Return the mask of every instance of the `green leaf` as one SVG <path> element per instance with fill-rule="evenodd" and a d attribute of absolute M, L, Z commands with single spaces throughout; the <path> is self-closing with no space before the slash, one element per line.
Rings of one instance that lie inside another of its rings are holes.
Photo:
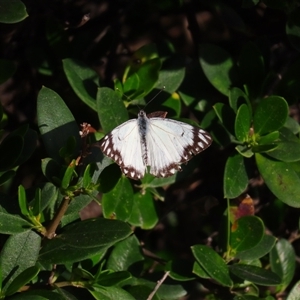
<path fill-rule="evenodd" d="M 37 266 L 33 266 L 26 269 L 16 277 L 8 287 L 5 293 L 6 295 L 7 296 L 11 295 L 15 293 L 21 288 L 37 276 L 40 270 Z"/>
<path fill-rule="evenodd" d="M 241 260 L 252 261 L 260 258 L 264 256 L 269 253 L 274 246 L 276 241 L 276 238 L 272 236 L 265 234 L 264 233 L 263 237 L 259 243 L 251 249 L 243 251 L 238 251 L 240 252 L 236 253 L 235 258 L 237 258 Z"/>
<path fill-rule="evenodd" d="M 143 229 L 151 229 L 156 225 L 158 221 L 158 217 L 155 206 L 155 203 L 152 196 L 151 196 L 150 192 L 146 191 L 146 193 L 141 193 L 139 192 L 134 194 L 132 212 L 128 221 L 131 225 L 138 226 L 142 228 Z"/>
<path fill-rule="evenodd" d="M 208 274 L 203 268 L 197 261 L 195 261 L 193 267 L 193 273 L 197 275 L 198 277 L 208 279 L 211 277 Z"/>
<path fill-rule="evenodd" d="M 144 257 L 141 248 L 140 243 L 136 236 L 133 235 L 123 240 L 116 244 L 111 253 L 107 261 L 107 268 L 114 271 L 123 271 L 130 270 L 131 272 L 135 269 L 137 275 L 142 269 L 140 262 L 144 261 Z"/>
<path fill-rule="evenodd" d="M 10 180 L 16 175 L 16 171 L 10 170 L 8 171 L 7 171 L 0 175 L 0 186 L 4 184 Z"/>
<path fill-rule="evenodd" d="M 71 58 L 63 59 L 63 65 L 64 71 L 69 82 L 72 88 L 78 97 L 86 104 L 91 108 L 96 111 L 96 99 L 99 77 L 97 73 L 82 62 Z"/>
<path fill-rule="evenodd" d="M 88 289 L 90 293 L 94 296 L 95 299 L 102 300 L 113 300 L 117 299 L 128 300 L 135 300 L 135 298 L 126 291 L 121 288 L 113 286 L 105 287 L 97 284 L 93 284 L 91 288 Z"/>
<path fill-rule="evenodd" d="M 235 148 L 238 153 L 243 157 L 249 158 L 253 156 L 254 155 L 253 151 L 253 147 L 250 147 L 250 145 L 237 145 Z"/>
<path fill-rule="evenodd" d="M 288 18 L 286 26 L 286 33 L 289 40 L 291 44 L 296 50 L 300 51 L 300 45 L 299 41 L 300 35 L 300 10 L 299 8 L 295 8 L 288 16 Z"/>
<path fill-rule="evenodd" d="M 287 287 L 293 279 L 295 273 L 296 265 L 296 258 L 294 249 L 292 245 L 288 241 L 284 239 L 280 239 L 272 250 L 270 254 L 270 259 L 272 271 L 274 271 L 281 279 L 281 284 L 277 288 L 277 292 L 284 292 Z"/>
<path fill-rule="evenodd" d="M 80 139 L 78 127 L 72 114 L 68 108 L 59 95 L 50 89 L 43 87 L 39 93 L 38 97 L 37 106 L 37 113 L 39 130 L 40 130 L 44 144 L 50 157 L 58 161 L 61 160 L 59 152 L 62 147 L 66 145 L 68 138 L 72 136 L 76 138 L 77 146 L 74 150 L 74 156 L 76 156 L 79 152 Z"/>
<path fill-rule="evenodd" d="M 246 104 L 242 104 L 239 108 L 235 119 L 235 135 L 238 140 L 242 142 L 245 142 L 249 140 L 249 135 L 251 123 L 251 117 L 249 109 L 247 105 Z"/>
<path fill-rule="evenodd" d="M 260 146 L 262 145 L 275 144 L 275 143 L 273 142 L 278 141 L 279 137 L 279 131 L 274 131 L 270 133 L 263 136 L 262 136 L 257 140 Z M 285 128 L 280 129 L 282 130 Z M 277 144 L 276 145 L 277 147 Z"/>
<path fill-rule="evenodd" d="M 288 105 L 286 101 L 282 98 L 277 96 L 269 96 L 269 97 L 262 99 L 255 111 L 253 121 L 254 130 L 255 134 L 262 135 L 278 130 L 283 127 L 287 119 L 288 113 Z"/>
<path fill-rule="evenodd" d="M 196 277 L 191 274 L 191 272 L 193 269 L 193 265 L 191 261 L 182 259 L 177 259 L 168 262 L 165 268 L 166 271 L 170 271 L 169 276 L 173 279 L 179 281 L 188 281 L 196 279 L 194 278 Z M 194 265 L 198 263 L 196 262 L 195 261 Z"/>
<path fill-rule="evenodd" d="M 79 261 L 94 255 L 108 248 L 127 237 L 131 234 L 131 229 L 126 223 L 116 220 L 111 220 L 100 218 L 95 219 L 90 219 L 72 224 L 67 226 L 63 232 L 52 239 L 46 241 L 40 252 L 39 261 L 44 264 L 62 264 Z"/>
<path fill-rule="evenodd" d="M 230 89 L 229 96 L 229 104 L 230 106 L 233 110 L 236 113 L 239 107 L 243 104 L 247 104 L 248 108 L 250 112 L 250 115 L 252 115 L 252 111 L 251 104 L 247 95 L 240 89 L 236 87 L 232 87 L 234 88 Z"/>
<path fill-rule="evenodd" d="M 258 245 L 258 244 L 262 239 L 264 235 L 264 231 L 265 229 L 262 220 L 257 217 L 253 216 L 245 216 L 238 219 L 232 226 L 230 237 L 230 244 L 233 254 L 238 253 L 242 251 L 248 250 Z"/>
<path fill-rule="evenodd" d="M 247 174 L 243 156 L 242 156 L 238 153 L 234 153 L 234 154 L 228 157 L 225 167 L 224 178 L 224 197 L 227 198 L 234 198 L 240 195 L 246 188 L 248 184 L 248 176 Z"/>
<path fill-rule="evenodd" d="M 216 103 L 213 107 L 214 111 L 215 111 L 217 116 L 227 131 L 232 135 L 234 135 L 234 126 L 235 114 L 232 108 L 222 103 Z"/>
<path fill-rule="evenodd" d="M 191 247 L 193 254 L 197 261 L 201 266 L 210 276 L 212 278 L 221 284 L 221 285 L 231 287 L 232 285 L 232 281 L 229 275 L 229 271 L 227 266 L 223 259 L 212 249 L 210 247 L 202 245 L 196 245 Z"/>
<path fill-rule="evenodd" d="M 49 158 L 44 158 L 41 163 L 41 167 L 43 174 L 49 181 L 53 181 L 53 179 L 54 177 L 58 178 L 60 176 L 61 168 L 62 166 L 56 160 Z M 57 185 L 57 182 L 56 183 Z"/>
<path fill-rule="evenodd" d="M 99 274 L 101 275 L 97 278 L 96 283 L 102 286 L 110 286 L 117 285 L 121 286 L 125 284 L 128 280 L 132 278 L 131 274 L 127 271 L 122 271 L 118 272 L 114 272 L 109 274 Z"/>
<path fill-rule="evenodd" d="M 156 85 L 157 88 L 161 88 L 165 85 L 165 91 L 171 93 L 172 93 L 176 92 L 183 81 L 185 76 L 185 57 L 181 56 L 177 54 L 178 55 L 173 55 L 168 57 L 163 63 L 161 69 L 159 73 L 159 77 L 157 82 Z"/>
<path fill-rule="evenodd" d="M 234 86 L 237 81 L 238 77 L 237 70 L 232 58 L 230 56 L 228 52 L 221 48 L 215 45 L 211 44 L 201 44 L 200 53 L 200 63 L 205 74 L 207 78 L 214 87 L 220 92 L 225 95 L 228 95 L 231 87 Z"/>
<path fill-rule="evenodd" d="M 277 161 L 267 156 L 256 153 L 255 156 L 258 169 L 264 180 L 266 184 L 275 196 L 285 203 L 293 207 L 300 207 L 300 180 L 297 174 L 293 169 L 290 164 L 283 162 Z"/>
<path fill-rule="evenodd" d="M 0 59 L 0 84 L 4 83 L 6 81 L 10 78 L 12 77 L 16 70 L 16 68 L 15 63 L 9 60 L 4 59 Z M 3 12 L 1 9 L 0 14 L 0 20 L 1 18 L 1 12 Z M 1 121 L 2 117 L 2 115 L 0 119 Z"/>
<path fill-rule="evenodd" d="M 10 234 L 8 235 L 14 234 L 21 233 L 29 230 L 32 226 L 32 224 L 21 217 L 17 215 L 10 214 L 6 212 L 2 211 L 0 211 L 0 233 L 5 234 Z"/>
<path fill-rule="evenodd" d="M 27 14 L 25 5 L 19 0 L 1 0 L 0 21 L 1 23 L 5 23 L 10 24 L 19 22 L 23 20 L 28 17 L 28 14 Z"/>
<path fill-rule="evenodd" d="M 71 161 L 71 162 L 67 167 L 64 174 L 61 184 L 61 188 L 63 189 L 67 189 L 70 184 L 70 181 L 73 179 L 75 167 L 76 167 L 76 161 L 75 159 Z"/>
<path fill-rule="evenodd" d="M 88 164 L 85 169 L 84 171 L 82 184 L 83 188 L 87 189 L 91 183 L 92 181 L 92 177 L 94 172 L 95 166 L 95 165 Z"/>
<path fill-rule="evenodd" d="M 268 270 L 263 269 L 256 266 L 241 264 L 235 264 L 229 266 L 230 271 L 235 275 L 244 280 L 245 280 L 249 281 L 258 285 L 267 286 L 276 286 L 281 283 L 280 277 L 276 274 Z"/>
<path fill-rule="evenodd" d="M 240 55 L 238 64 L 239 66 L 239 74 L 241 75 L 242 81 L 245 86 L 248 93 L 250 99 L 256 99 L 261 93 L 265 75 L 264 66 L 264 60 L 260 51 L 256 44 L 250 41 L 246 43 L 243 47 Z"/>
<path fill-rule="evenodd" d="M 105 218 L 115 218 L 123 221 L 127 221 L 131 214 L 133 206 L 133 198 L 134 196 L 132 186 L 128 178 L 122 176 L 118 182 L 112 190 L 108 192 L 103 194 L 102 201 L 102 205 L 103 213 Z"/>
<path fill-rule="evenodd" d="M 277 147 L 274 149 L 270 151 L 268 151 L 268 155 L 276 159 L 281 160 L 287 162 L 292 162 L 299 161 L 300 159 L 300 142 L 299 138 L 294 135 L 290 130 L 284 127 L 280 129 L 279 139 L 280 137 L 280 142 L 277 143 Z"/>
<path fill-rule="evenodd" d="M 295 285 L 292 288 L 286 299 L 287 300 L 298 300 L 299 296 L 300 284 L 300 280 L 298 281 L 297 281 Z"/>
<path fill-rule="evenodd" d="M 12 283 L 14 279 L 26 269 L 35 265 L 37 260 L 41 244 L 41 237 L 36 233 L 32 231 L 25 231 L 27 232 L 20 233 L 10 236 L 4 245 L 0 254 L 0 261 L 2 276 L 2 278 L 7 280 L 5 285 L 4 290 Z"/>
<path fill-rule="evenodd" d="M 152 292 L 153 292 L 153 288 L 147 287 L 149 286 L 141 285 L 136 285 L 132 286 L 132 285 L 128 287 L 127 290 L 130 294 L 134 296 L 135 299 L 147 299 Z M 161 299 L 156 293 L 151 300 L 159 300 Z"/>
<path fill-rule="evenodd" d="M 98 116 L 102 126 L 104 132 L 109 132 L 122 123 L 128 120 L 128 113 L 124 105 L 122 100 L 116 92 L 109 88 L 99 88 L 97 95 L 97 106 Z"/>
<path fill-rule="evenodd" d="M 29 216 L 30 214 L 28 209 L 28 205 L 25 190 L 24 188 L 21 184 L 18 188 L 18 196 L 19 206 L 21 210 L 21 213 L 25 216 Z"/>

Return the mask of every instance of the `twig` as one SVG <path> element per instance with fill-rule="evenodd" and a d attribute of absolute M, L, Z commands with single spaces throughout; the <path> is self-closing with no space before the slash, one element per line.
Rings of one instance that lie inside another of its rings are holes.
<path fill-rule="evenodd" d="M 147 300 L 151 300 L 161 285 L 165 280 L 168 276 L 170 272 L 171 271 L 167 271 L 162 278 L 162 279 L 157 282 L 157 284 L 154 289 L 152 293 L 148 296 Z"/>

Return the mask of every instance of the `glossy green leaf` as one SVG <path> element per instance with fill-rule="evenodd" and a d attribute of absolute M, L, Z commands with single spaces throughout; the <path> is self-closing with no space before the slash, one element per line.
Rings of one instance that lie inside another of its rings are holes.
<path fill-rule="evenodd" d="M 9 60 L 4 59 L 0 59 L 0 84 L 1 84 L 8 80 L 8 79 L 12 77 L 16 70 L 16 67 L 14 62 Z M 0 20 L 1 18 L 1 11 L 0 13 Z M 2 115 L 0 119 L 1 121 L 2 117 Z"/>
<path fill-rule="evenodd" d="M 249 281 L 258 285 L 267 286 L 276 286 L 281 283 L 280 277 L 276 274 L 270 271 L 256 266 L 241 264 L 234 264 L 229 266 L 230 271 L 235 275 L 244 280 L 245 280 Z"/>
<path fill-rule="evenodd" d="M 299 296 L 300 286 L 300 279 L 299 282 L 298 280 L 294 286 L 293 286 L 286 299 L 287 300 L 298 300 Z"/>
<path fill-rule="evenodd" d="M 112 130 L 119 125 L 124 122 L 128 120 L 128 113 L 124 105 L 122 100 L 116 92 L 109 88 L 99 88 L 97 95 L 97 106 L 98 116 L 101 123 L 103 129 L 106 133 Z"/>
<path fill-rule="evenodd" d="M 269 97 L 262 99 L 255 111 L 253 121 L 254 130 L 255 134 L 262 135 L 278 130 L 283 127 L 286 121 L 288 114 L 288 105 L 286 101 L 282 97 L 276 96 L 269 96 Z"/>
<path fill-rule="evenodd" d="M 289 40 L 291 44 L 296 50 L 300 51 L 300 45 L 299 41 L 300 35 L 300 10 L 299 8 L 295 8 L 288 16 L 288 18 L 286 26 L 286 33 Z"/>
<path fill-rule="evenodd" d="M 64 71 L 69 82 L 72 88 L 78 97 L 86 104 L 91 108 L 96 111 L 96 99 L 99 77 L 97 73 L 82 62 L 71 58 L 63 59 L 63 65 Z"/>
<path fill-rule="evenodd" d="M 275 143 L 276 145 L 277 148 L 277 143 L 274 142 L 278 142 L 279 140 L 279 135 L 280 137 L 279 131 L 274 131 L 270 133 L 260 137 L 258 140 L 259 145 L 263 145 L 274 144 Z M 284 129 L 283 127 L 282 129 Z"/>
<path fill-rule="evenodd" d="M 36 233 L 32 231 L 25 231 L 27 232 L 20 233 L 10 236 L 4 245 L 0 254 L 0 261 L 2 276 L 2 278 L 7 280 L 5 285 L 4 290 L 12 283 L 14 279 L 26 269 L 35 265 L 37 260 L 41 245 L 41 237 Z"/>
<path fill-rule="evenodd" d="M 242 82 L 246 89 L 248 94 L 251 99 L 256 99 L 261 93 L 265 75 L 264 64 L 264 60 L 260 51 L 256 44 L 252 42 L 248 42 L 244 44 L 244 45 L 241 51 L 238 64 L 239 66 L 239 73 L 241 77 Z"/>
<path fill-rule="evenodd" d="M 265 229 L 262 220 L 255 216 L 245 216 L 240 218 L 232 225 L 230 237 L 230 244 L 233 254 L 238 253 L 242 251 L 248 250 L 258 245 L 258 243 L 263 239 Z"/>
<path fill-rule="evenodd" d="M 173 55 L 164 60 L 161 69 L 159 73 L 159 77 L 156 86 L 157 88 L 161 88 L 165 85 L 165 91 L 172 93 L 176 92 L 183 81 L 185 76 L 185 57 L 178 55 Z"/>
<path fill-rule="evenodd" d="M 83 176 L 83 180 L 82 185 L 84 189 L 88 188 L 92 181 L 92 177 L 94 169 L 91 164 L 88 164 L 85 169 L 84 172 Z M 95 166 L 94 164 L 93 166 Z"/>
<path fill-rule="evenodd" d="M 103 213 L 105 218 L 115 218 L 123 221 L 127 221 L 130 217 L 132 211 L 133 205 L 133 198 L 134 196 L 132 186 L 128 178 L 122 176 L 119 180 L 115 187 L 110 191 L 104 194 L 102 198 L 102 205 Z"/>
<path fill-rule="evenodd" d="M 297 174 L 289 164 L 281 161 L 277 161 L 267 156 L 256 153 L 255 156 L 258 169 L 264 180 L 266 184 L 273 193 L 278 198 L 285 203 L 293 207 L 300 207 L 300 180 Z"/>
<path fill-rule="evenodd" d="M 37 113 L 39 130 L 40 130 L 44 144 L 50 157 L 60 162 L 59 150 L 65 145 L 68 138 L 72 136 L 76 139 L 77 143 L 77 147 L 74 151 L 74 156 L 77 156 L 79 152 L 80 139 L 78 126 L 72 114 L 68 108 L 59 95 L 50 89 L 43 87 L 39 93 L 38 97 L 37 106 Z"/>
<path fill-rule="evenodd" d="M 96 283 L 102 286 L 124 285 L 126 281 L 127 281 L 132 278 L 130 272 L 126 271 L 122 271 L 118 272 L 115 272 L 107 274 L 100 274 L 100 276 L 96 279 Z"/>
<path fill-rule="evenodd" d="M 16 277 L 8 287 L 5 293 L 7 296 L 11 295 L 15 293 L 21 288 L 37 276 L 40 270 L 37 266 L 33 266 L 26 269 Z"/>
<path fill-rule="evenodd" d="M 198 277 L 207 279 L 211 278 L 208 274 L 203 268 L 197 261 L 195 261 L 193 266 L 193 270 L 192 272 L 198 276 Z"/>
<path fill-rule="evenodd" d="M 230 134 L 234 135 L 234 126 L 235 114 L 232 108 L 229 107 L 229 106 L 222 103 L 216 103 L 213 107 L 214 111 L 215 111 L 217 116 L 222 124 L 225 128 Z"/>
<path fill-rule="evenodd" d="M 243 156 L 242 156 L 238 153 L 234 153 L 234 154 L 228 157 L 225 167 L 224 178 L 224 197 L 227 198 L 234 198 L 240 195 L 246 188 L 248 184 L 248 176 L 247 174 Z"/>
<path fill-rule="evenodd" d="M 270 235 L 268 235 L 264 234 L 262 239 L 261 240 L 257 245 L 252 248 L 248 250 L 240 251 L 236 253 L 235 258 L 242 260 L 248 261 L 252 261 L 260 258 L 264 256 L 269 253 L 274 246 L 276 241 L 276 238 Z"/>
<path fill-rule="evenodd" d="M 194 280 L 195 278 L 196 277 L 191 274 L 193 269 L 193 264 L 191 261 L 182 259 L 178 259 L 170 261 L 166 264 L 165 270 L 170 272 L 169 275 L 172 279 L 179 281 L 187 281 Z M 194 265 L 198 263 L 196 262 L 195 261 Z"/>
<path fill-rule="evenodd" d="M 238 153 L 243 157 L 249 158 L 253 156 L 254 155 L 253 148 L 248 145 L 237 145 L 235 148 Z"/>
<path fill-rule="evenodd" d="M 28 206 L 27 201 L 25 190 L 23 186 L 21 184 L 18 188 L 18 198 L 19 206 L 21 210 L 21 213 L 25 216 L 29 216 Z"/>
<path fill-rule="evenodd" d="M 217 254 L 214 250 L 207 246 L 201 245 L 196 245 L 191 247 L 192 249 L 193 254 L 197 261 L 210 276 L 212 278 L 224 286 L 232 286 L 232 281 L 229 275 L 229 271 L 227 266 L 226 264 L 219 254 Z"/>
<path fill-rule="evenodd" d="M 150 229 L 154 227 L 157 223 L 158 221 L 158 217 L 155 206 L 155 202 L 153 199 L 152 195 L 147 191 L 146 193 L 141 193 L 139 192 L 134 194 L 132 212 L 128 221 L 131 225 L 138 226 L 144 229 Z"/>
<path fill-rule="evenodd" d="M 43 158 L 41 162 L 41 167 L 43 174 L 48 180 L 52 182 L 54 177 L 56 177 L 60 176 L 60 174 L 62 166 L 56 160 L 49 158 Z"/>
<path fill-rule="evenodd" d="M 10 170 L 8 171 L 7 171 L 0 175 L 0 186 L 4 184 L 10 180 L 16 175 L 16 171 Z"/>
<path fill-rule="evenodd" d="M 72 224 L 67 226 L 63 232 L 52 239 L 46 241 L 40 252 L 39 261 L 44 264 L 46 263 L 55 264 L 79 261 L 96 254 L 108 248 L 127 237 L 132 233 L 130 228 L 126 223 L 116 220 L 111 220 L 100 218 L 90 219 Z"/>
<path fill-rule="evenodd" d="M 36 188 L 35 195 L 35 199 L 34 197 L 33 203 L 30 203 L 30 207 L 32 215 L 34 216 L 38 216 L 41 212 L 41 197 L 42 195 L 41 190 L 40 188 Z"/>
<path fill-rule="evenodd" d="M 244 142 L 248 141 L 249 137 L 251 122 L 251 117 L 249 109 L 247 105 L 243 104 L 238 108 L 235 120 L 235 135 L 238 140 L 242 142 Z"/>
<path fill-rule="evenodd" d="M 1 23 L 5 23 L 10 24 L 19 22 L 23 20 L 28 17 L 28 15 L 26 11 L 26 8 L 22 1 L 18 0 L 1 0 L 0 21 Z"/>
<path fill-rule="evenodd" d="M 111 253 L 107 261 L 107 268 L 116 271 L 122 271 L 131 270 L 131 273 L 135 269 L 140 272 L 142 270 L 142 266 L 140 262 L 144 261 L 144 256 L 143 256 L 140 244 L 136 236 L 133 235 L 123 240 L 116 244 Z"/>
<path fill-rule="evenodd" d="M 290 242 L 284 239 L 280 239 L 272 250 L 270 254 L 270 259 L 272 271 L 276 273 L 282 280 L 280 286 L 276 287 L 278 292 L 283 292 L 287 287 L 290 283 L 294 277 L 295 269 L 296 271 L 296 258 L 294 249 Z"/>
<path fill-rule="evenodd" d="M 280 137 L 280 142 L 277 143 L 277 147 L 275 149 L 268 152 L 268 155 L 276 159 L 281 160 L 287 162 L 294 162 L 300 160 L 300 142 L 299 138 L 294 135 L 290 130 L 284 127 L 280 129 L 279 139 Z"/>
<path fill-rule="evenodd" d="M 65 171 L 64 175 L 62 179 L 61 186 L 62 189 L 67 189 L 70 184 L 70 182 L 72 179 L 74 175 L 74 171 L 76 166 L 76 162 L 75 159 L 71 161 L 71 162 L 67 167 Z"/>
<path fill-rule="evenodd" d="M 2 142 L 0 145 L 0 171 L 5 171 L 15 166 L 15 165 L 22 153 L 24 145 L 24 140 L 21 136 L 17 135 L 14 136 L 8 135 Z"/>
<path fill-rule="evenodd" d="M 0 233 L 7 234 L 15 234 L 24 232 L 29 230 L 32 226 L 32 224 L 27 221 L 19 216 L 18 215 L 14 215 L 6 212 L 0 211 Z"/>
<path fill-rule="evenodd" d="M 229 104 L 230 106 L 233 110 L 236 113 L 239 107 L 243 104 L 247 104 L 248 108 L 250 112 L 250 115 L 252 115 L 252 111 L 251 104 L 247 95 L 240 89 L 236 87 L 232 87 L 234 88 L 230 89 L 229 96 Z"/>
<path fill-rule="evenodd" d="M 215 45 L 211 44 L 201 44 L 200 53 L 200 63 L 203 70 L 207 78 L 214 87 L 220 92 L 225 95 L 228 95 L 231 87 L 234 86 L 238 79 L 237 69 L 233 61 L 228 52 L 221 48 Z"/>
<path fill-rule="evenodd" d="M 129 300 L 136 300 L 133 296 L 123 289 L 119 287 L 113 286 L 105 287 L 97 284 L 93 284 L 93 285 L 89 290 L 89 292 L 93 295 L 95 299 L 100 300 L 112 300 L 116 299 Z"/>

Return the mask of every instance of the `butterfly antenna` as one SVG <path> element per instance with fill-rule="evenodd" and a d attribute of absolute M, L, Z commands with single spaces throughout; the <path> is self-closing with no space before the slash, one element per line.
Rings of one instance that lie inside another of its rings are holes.
<path fill-rule="evenodd" d="M 157 94 L 153 96 L 153 98 L 149 100 L 149 102 L 144 106 L 147 107 L 147 105 L 151 103 L 159 94 L 165 90 L 165 86 L 163 86 L 158 92 Z"/>

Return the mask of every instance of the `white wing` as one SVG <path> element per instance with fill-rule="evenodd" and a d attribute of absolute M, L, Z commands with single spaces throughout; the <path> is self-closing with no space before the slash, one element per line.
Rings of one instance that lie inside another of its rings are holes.
<path fill-rule="evenodd" d="M 211 145 L 212 139 L 210 135 L 205 131 L 201 129 L 179 121 L 161 118 L 149 118 L 149 125 L 146 137 L 147 148 L 148 149 L 146 166 L 150 166 L 150 173 L 157 177 L 167 177 L 173 175 L 176 171 L 181 169 L 180 165 L 185 162 L 191 159 L 193 155 L 195 155 L 201 152 Z"/>
<path fill-rule="evenodd" d="M 127 176 L 131 178 L 136 180 L 141 179 L 144 175 L 146 168 L 142 158 L 141 144 L 140 139 L 140 135 L 138 130 L 138 126 L 137 119 L 133 119 L 126 122 L 120 125 L 113 130 L 103 138 L 100 142 L 100 147 L 103 153 L 115 161 L 120 167 L 123 173 Z"/>

